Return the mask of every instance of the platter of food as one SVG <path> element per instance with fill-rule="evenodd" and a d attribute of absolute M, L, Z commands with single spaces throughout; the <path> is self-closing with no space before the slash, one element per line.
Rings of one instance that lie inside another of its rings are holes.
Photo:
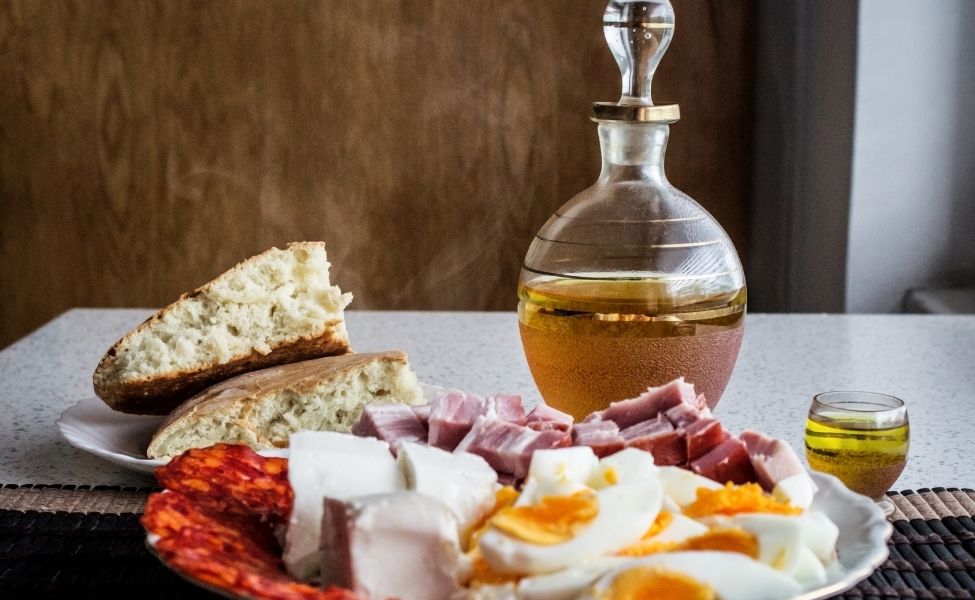
<path fill-rule="evenodd" d="M 524 478 L 501 485 L 496 458 L 399 439 L 393 447 L 378 438 L 331 432 L 304 432 L 293 435 L 291 459 L 262 458 L 243 446 L 220 445 L 186 452 L 156 473 L 165 491 L 150 497 L 143 521 L 151 550 L 186 579 L 235 598 L 301 598 L 528 600 L 652 597 L 746 599 L 828 598 L 866 578 L 887 556 L 886 541 L 892 528 L 872 500 L 851 492 L 832 476 L 796 470 L 792 449 L 754 432 L 743 432 L 750 466 L 739 464 L 755 481 L 722 484 L 682 467 L 655 465 L 652 453 L 631 446 L 599 457 L 590 446 L 567 446 L 533 451 Z M 769 493 L 767 477 L 779 477 Z"/>
<path fill-rule="evenodd" d="M 350 347 L 343 311 L 352 298 L 330 282 L 323 244 L 307 241 L 259 254 L 179 299 L 121 338 L 104 356 L 94 374 L 95 397 L 67 409 L 57 423 L 62 435 L 74 446 L 125 467 L 154 475 L 163 491 L 150 496 L 143 519 L 148 546 L 162 562 L 193 583 L 234 598 L 549 600 L 661 597 L 767 600 L 827 597 L 855 585 L 886 558 L 890 527 L 877 505 L 826 475 L 807 472 L 789 444 L 755 431 L 726 431 L 696 387 L 681 377 L 577 418 L 543 403 L 528 407 L 516 393 L 481 394 L 419 383 L 403 351 L 356 353 Z"/>

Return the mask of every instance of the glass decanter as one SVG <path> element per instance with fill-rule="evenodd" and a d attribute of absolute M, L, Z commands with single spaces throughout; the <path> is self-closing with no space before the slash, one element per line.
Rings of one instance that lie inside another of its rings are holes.
<path fill-rule="evenodd" d="M 595 103 L 592 118 L 597 124 L 603 164 L 598 180 L 563 205 L 538 232 L 527 252 L 519 283 L 519 324 L 526 357 L 539 391 L 547 403 L 580 418 L 617 400 L 634 397 L 647 388 L 684 376 L 713 407 L 718 402 L 729 379 L 741 345 L 746 305 L 744 274 L 734 246 L 718 222 L 694 200 L 670 184 L 664 173 L 664 157 L 670 124 L 679 119 L 678 105 L 654 105 L 651 98 L 652 76 L 674 33 L 674 12 L 668 0 L 612 1 L 604 14 L 604 34 L 622 73 L 622 94 L 618 103 Z"/>

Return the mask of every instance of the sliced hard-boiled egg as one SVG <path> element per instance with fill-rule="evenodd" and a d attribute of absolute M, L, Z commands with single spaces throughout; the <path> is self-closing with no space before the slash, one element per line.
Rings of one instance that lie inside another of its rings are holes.
<path fill-rule="evenodd" d="M 588 600 L 659 598 L 742 600 L 785 600 L 799 594 L 802 588 L 790 577 L 738 553 L 701 551 L 697 552 L 672 552 L 658 554 L 635 560 L 615 569 L 598 580 L 583 597 Z"/>
<path fill-rule="evenodd" d="M 636 565 L 622 570 L 608 583 L 608 587 L 600 596 L 601 600 L 641 600 L 645 599 L 664 600 L 717 600 L 717 596 L 713 588 L 708 584 L 701 582 L 682 572 L 671 570 L 654 565 Z"/>
<path fill-rule="evenodd" d="M 490 519 L 489 526 L 513 538 L 539 545 L 554 545 L 570 540 L 582 529 L 588 526 L 598 516 L 599 506 L 595 493 L 589 490 L 582 490 L 567 496 L 545 496 L 536 504 L 509 507 L 501 510 Z"/>
<path fill-rule="evenodd" d="M 672 466 L 659 467 L 657 471 L 664 490 L 665 495 L 681 508 L 693 503 L 697 497 L 697 490 L 702 488 L 712 490 L 722 489 L 722 485 L 685 469 Z"/>
<path fill-rule="evenodd" d="M 517 597 L 521 600 L 572 600 L 576 598 L 590 585 L 597 579 L 610 570 L 623 564 L 626 559 L 612 557 L 608 557 L 592 561 L 581 566 L 574 567 L 553 573 L 522 578 L 517 585 Z"/>
<path fill-rule="evenodd" d="M 673 514 L 671 521 L 668 526 L 662 529 L 659 534 L 650 539 L 654 541 L 662 543 L 680 543 L 690 538 L 704 534 L 707 530 L 706 526 L 692 519 L 681 514 Z"/>
<path fill-rule="evenodd" d="M 526 482 L 517 504 L 521 505 L 532 504 L 547 496 L 560 496 L 569 495 L 588 488 L 587 483 L 600 462 L 589 446 L 579 446 L 550 450 L 538 450 L 533 453 Z"/>
<path fill-rule="evenodd" d="M 671 550 L 679 544 L 687 540 L 708 533 L 708 528 L 704 525 L 679 513 L 673 513 L 662 509 L 652 526 L 641 540 L 617 552 L 618 556 L 637 557 L 644 556 L 658 552 Z"/>
<path fill-rule="evenodd" d="M 808 589 L 823 585 L 827 579 L 826 570 L 820 560 L 807 546 L 799 549 L 799 556 L 792 576 L 802 585 Z"/>
<path fill-rule="evenodd" d="M 721 515 L 727 516 L 746 513 L 763 513 L 785 515 L 799 515 L 803 510 L 786 502 L 780 501 L 765 493 L 757 483 L 748 483 L 741 485 L 728 484 L 718 489 L 698 489 L 696 500 L 684 508 L 685 514 L 694 518 Z"/>
<path fill-rule="evenodd" d="M 815 510 L 811 510 L 804 513 L 800 519 L 804 545 L 812 551 L 818 559 L 827 564 L 837 557 L 835 549 L 839 533 L 837 525 L 824 514 Z"/>
<path fill-rule="evenodd" d="M 510 527 L 503 531 L 492 526 L 493 516 L 478 545 L 490 568 L 497 573 L 530 575 L 548 573 L 568 568 L 593 559 L 611 554 L 639 540 L 650 527 L 660 510 L 663 495 L 659 482 L 654 478 L 606 487 L 595 492 L 597 515 L 583 527 L 572 532 L 572 537 L 560 543 L 543 544 L 526 541 L 531 535 L 512 536 Z"/>
<path fill-rule="evenodd" d="M 752 535 L 757 539 L 759 545 L 757 560 L 779 571 L 791 575 L 796 571 L 800 558 L 800 552 L 804 547 L 801 519 L 794 517 L 756 513 L 754 514 L 741 514 L 726 518 L 718 518 L 713 521 L 723 528 L 739 528 Z"/>
<path fill-rule="evenodd" d="M 783 479 L 777 483 L 772 491 L 773 496 L 777 499 L 786 502 L 803 509 L 807 509 L 811 506 L 817 487 L 808 473 L 802 472 Z"/>
<path fill-rule="evenodd" d="M 654 463 L 652 454 L 648 452 L 634 448 L 627 448 L 602 459 L 599 463 L 588 482 L 591 487 L 597 488 L 644 479 L 651 479 L 657 477 L 659 469 Z"/>

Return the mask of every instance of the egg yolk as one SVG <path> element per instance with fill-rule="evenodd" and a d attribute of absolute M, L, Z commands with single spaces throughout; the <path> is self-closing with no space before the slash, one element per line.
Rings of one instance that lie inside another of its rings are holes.
<path fill-rule="evenodd" d="M 684 509 L 684 513 L 691 517 L 702 517 L 716 515 L 734 515 L 744 513 L 768 513 L 786 515 L 799 515 L 803 510 L 786 502 L 778 500 L 763 491 L 759 485 L 754 483 L 739 485 L 728 483 L 725 487 L 713 490 L 705 488 L 699 488 L 696 493 L 696 500 Z"/>
<path fill-rule="evenodd" d="M 489 519 L 489 525 L 509 536 L 525 542 L 540 545 L 555 545 L 572 539 L 579 530 L 587 526 L 596 518 L 599 508 L 598 501 L 594 493 L 587 489 L 568 496 L 546 496 L 534 505 L 503 508 Z"/>
<path fill-rule="evenodd" d="M 709 550 L 741 553 L 753 559 L 757 560 L 759 556 L 759 541 L 754 535 L 739 528 L 717 528 L 700 535 L 686 539 L 675 547 L 674 551 L 702 551 Z"/>
<path fill-rule="evenodd" d="M 478 587 L 486 585 L 503 585 L 509 583 L 516 583 L 520 580 L 520 576 L 497 573 L 491 569 L 479 548 L 477 547 L 467 554 L 470 561 L 470 578 L 467 584 L 471 587 Z"/>
<path fill-rule="evenodd" d="M 495 503 L 491 511 L 472 527 L 467 537 L 467 543 L 463 546 L 469 550 L 474 548 L 482 535 L 487 530 L 489 519 L 503 509 L 513 506 L 519 497 L 519 492 L 512 486 L 503 486 L 496 491 Z"/>
<path fill-rule="evenodd" d="M 654 522 L 639 542 L 624 548 L 616 553 L 618 556 L 635 557 L 644 556 L 672 549 L 677 544 L 673 542 L 657 542 L 652 539 L 669 526 L 673 520 L 673 515 L 667 511 L 660 511 L 657 516 Z"/>
<path fill-rule="evenodd" d="M 640 566 L 621 572 L 613 581 L 610 587 L 599 596 L 600 600 L 715 600 L 717 596 L 711 587 L 695 580 L 685 574 L 652 566 Z"/>

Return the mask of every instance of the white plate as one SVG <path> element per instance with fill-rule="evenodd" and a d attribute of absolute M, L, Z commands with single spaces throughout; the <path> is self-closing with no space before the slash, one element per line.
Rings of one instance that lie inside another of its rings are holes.
<path fill-rule="evenodd" d="M 98 398 L 90 397 L 82 399 L 64 411 L 56 422 L 61 435 L 70 445 L 132 471 L 150 474 L 158 467 L 166 463 L 169 459 L 149 459 L 145 453 L 153 434 L 166 417 L 127 414 L 114 411 Z M 436 385 L 420 383 L 425 397 L 430 401 L 437 391 L 445 388 Z M 267 456 L 287 456 L 287 449 L 279 450 L 263 450 L 258 453 Z"/>
<path fill-rule="evenodd" d="M 90 397 L 81 400 L 63 412 L 57 422 L 60 434 L 72 446 L 130 470 L 151 475 L 154 469 L 166 463 L 169 459 L 149 459 L 146 455 L 146 450 L 153 434 L 166 417 L 160 416 L 131 415 L 114 411 L 98 398 Z"/>

